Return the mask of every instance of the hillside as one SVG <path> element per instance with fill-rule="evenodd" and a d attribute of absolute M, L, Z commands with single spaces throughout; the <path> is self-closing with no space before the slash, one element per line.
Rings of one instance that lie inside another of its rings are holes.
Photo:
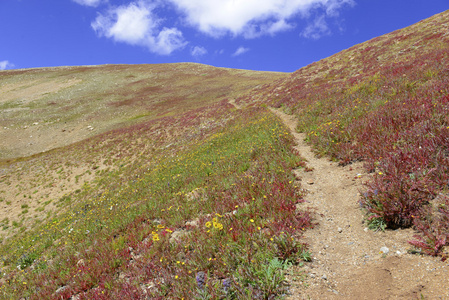
<path fill-rule="evenodd" d="M 3 299 L 209 299 L 248 299 L 301 298 L 356 299 L 375 297 L 385 299 L 445 298 L 447 291 L 447 245 L 449 241 L 449 113 L 449 10 L 418 23 L 355 46 L 289 74 L 225 69 L 195 64 L 86 66 L 0 71 L 0 160 L 0 209 L 2 273 L 0 294 Z M 314 156 L 302 139 L 313 148 Z"/>
<path fill-rule="evenodd" d="M 304 132 L 318 154 L 328 155 L 343 165 L 357 161 L 363 161 L 367 170 L 377 175 L 367 185 L 367 190 L 360 203 L 368 211 L 370 226 L 393 229 L 418 226 L 426 237 L 418 242 L 425 252 L 436 255 L 441 251 L 446 239 L 443 234 L 430 231 L 428 222 L 446 224 L 447 212 L 445 207 L 447 200 L 449 132 L 448 105 L 449 58 L 447 49 L 449 38 L 449 12 L 447 11 L 411 26 L 374 39 L 341 52 L 333 56 L 297 71 L 288 78 L 277 83 L 259 96 L 275 106 L 297 115 L 299 120 L 298 130 Z M 428 204 L 435 199 L 435 209 L 441 212 L 432 212 Z"/>
<path fill-rule="evenodd" d="M 218 68 L 192 63 L 182 64 L 150 65 L 120 65 L 44 68 L 4 71 L 0 73 L 1 82 L 0 91 L 1 97 L 0 108 L 2 115 L 0 122 L 2 138 L 0 142 L 0 161 L 13 158 L 27 156 L 65 146 L 116 128 L 121 128 L 140 122 L 185 112 L 240 95 L 248 90 L 286 75 L 281 73 L 248 71 Z"/>
<path fill-rule="evenodd" d="M 156 139 L 163 145 L 180 144 L 202 131 L 201 127 L 207 128 L 216 126 L 220 121 L 202 114 L 221 102 L 232 102 L 233 97 L 278 78 L 286 77 L 285 73 L 257 72 L 219 68 L 190 63 L 167 65 L 118 65 L 48 68 L 24 70 L 1 71 L 1 77 L 0 162 L 1 189 L 0 200 L 8 204 L 0 207 L 0 219 L 8 218 L 8 229 L 3 232 L 3 238 L 18 230 L 24 230 L 34 222 L 64 208 L 51 202 L 80 189 L 85 183 L 93 180 L 99 172 L 125 165 L 149 152 Z M 193 129 L 196 133 L 186 133 L 187 128 L 179 128 L 180 124 L 161 125 L 168 122 L 174 122 L 192 114 L 198 117 L 196 121 L 200 127 Z M 132 131 L 133 138 L 128 137 Z M 9 226 L 12 222 L 17 226 Z"/>

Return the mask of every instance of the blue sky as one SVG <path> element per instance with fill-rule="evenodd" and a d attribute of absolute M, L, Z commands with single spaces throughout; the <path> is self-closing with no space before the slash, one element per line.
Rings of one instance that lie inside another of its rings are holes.
<path fill-rule="evenodd" d="M 132 0 L 0 0 L 0 70 L 24 68 L 77 65 L 195 62 L 221 67 L 273 71 L 292 72 L 302 67 L 369 39 L 402 28 L 449 9 L 449 0 Z"/>

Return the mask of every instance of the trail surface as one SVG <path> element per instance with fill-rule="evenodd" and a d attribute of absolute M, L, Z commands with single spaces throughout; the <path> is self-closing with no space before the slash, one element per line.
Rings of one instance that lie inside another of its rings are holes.
<path fill-rule="evenodd" d="M 305 135 L 296 132 L 296 121 L 294 117 L 283 113 L 277 110 L 273 110 L 290 129 L 295 139 L 299 153 L 306 159 L 309 168 L 314 168 L 311 172 L 295 170 L 303 188 L 309 191 L 305 197 L 306 202 L 301 204 L 302 208 L 308 207 L 315 211 L 317 226 L 305 232 L 304 240 L 310 247 L 313 262 L 305 263 L 305 267 L 295 267 L 288 277 L 291 294 L 286 299 L 449 299 L 449 266 L 447 262 L 442 262 L 440 258 L 408 254 L 407 250 L 412 248 L 407 242 L 412 239 L 414 233 L 412 229 L 376 232 L 367 229 L 363 221 L 363 213 L 360 209 L 358 202 L 364 184 L 370 177 L 359 163 L 342 167 L 326 158 L 317 158 L 304 141 Z M 386 253 L 380 251 L 384 246 L 389 250 L 383 249 Z"/>

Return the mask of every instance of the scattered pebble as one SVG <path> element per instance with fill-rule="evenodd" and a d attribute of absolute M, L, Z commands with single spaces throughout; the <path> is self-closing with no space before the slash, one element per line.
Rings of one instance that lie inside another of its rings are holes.
<path fill-rule="evenodd" d="M 67 289 L 67 286 L 61 286 L 63 287 L 59 287 L 55 292 L 57 294 L 62 292 Z"/>
<path fill-rule="evenodd" d="M 197 227 L 198 227 L 199 223 L 199 219 L 197 218 L 191 221 L 187 221 L 185 224 L 186 226 Z"/>
<path fill-rule="evenodd" d="M 339 233 L 340 233 L 344 230 L 340 227 L 337 228 L 339 229 L 337 229 Z"/>
<path fill-rule="evenodd" d="M 388 254 L 389 252 L 389 248 L 385 247 L 381 247 L 380 250 L 380 252 L 384 254 Z"/>

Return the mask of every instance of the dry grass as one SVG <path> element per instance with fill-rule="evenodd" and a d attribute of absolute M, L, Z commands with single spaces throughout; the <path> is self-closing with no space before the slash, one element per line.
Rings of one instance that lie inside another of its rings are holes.
<path fill-rule="evenodd" d="M 1 116 L 0 123 L 0 160 L 11 159 L 35 154 L 74 143 L 110 130 L 168 115 L 173 115 L 219 102 L 224 99 L 238 96 L 253 88 L 286 76 L 282 73 L 262 72 L 216 68 L 200 64 L 185 63 L 181 64 L 151 65 L 116 65 L 77 67 L 45 68 L 25 70 L 2 71 L 0 91 L 2 98 L 0 105 Z"/>

